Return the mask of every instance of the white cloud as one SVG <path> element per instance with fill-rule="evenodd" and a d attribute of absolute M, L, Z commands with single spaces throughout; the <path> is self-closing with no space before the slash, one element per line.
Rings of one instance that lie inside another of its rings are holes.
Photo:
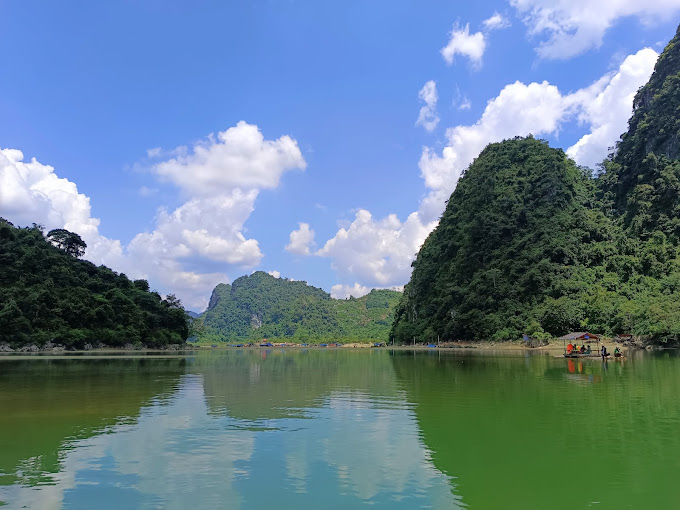
<path fill-rule="evenodd" d="M 350 297 L 358 298 L 363 296 L 367 294 L 371 291 L 371 288 L 363 286 L 357 283 L 353 285 L 349 285 L 337 284 L 332 286 L 330 294 L 332 298 L 337 299 L 346 299 Z"/>
<path fill-rule="evenodd" d="M 153 158 L 157 157 L 161 155 L 162 150 L 159 146 L 154 148 L 149 149 L 146 151 L 148 159 L 149 158 Z"/>
<path fill-rule="evenodd" d="M 462 125 L 447 129 L 447 145 L 440 154 L 429 148 L 424 148 L 419 164 L 425 184 L 432 192 L 420 207 L 425 221 L 433 221 L 443 210 L 444 202 L 454 189 L 461 174 L 488 143 L 515 136 L 526 135 L 531 133 L 539 135 L 557 131 L 564 112 L 563 99 L 557 87 L 546 82 L 526 84 L 516 82 L 503 88 L 499 95 L 488 103 L 480 119 L 474 125 Z"/>
<path fill-rule="evenodd" d="M 100 219 L 91 217 L 90 198 L 78 191 L 76 184 L 64 178 L 59 178 L 51 166 L 41 164 L 34 157 L 29 163 L 23 162 L 24 156 L 20 150 L 2 149 L 0 153 L 0 215 L 18 225 L 25 226 L 40 222 L 49 230 L 56 228 L 63 228 L 78 233 L 88 245 L 85 257 L 106 263 L 117 263 L 122 255 L 122 248 L 120 242 L 108 239 L 99 234 Z"/>
<path fill-rule="evenodd" d="M 633 55 L 628 56 L 621 65 L 617 73 L 607 81 L 606 86 L 595 94 L 582 100 L 578 118 L 582 123 L 590 125 L 590 133 L 586 134 L 574 145 L 567 150 L 567 154 L 581 164 L 594 168 L 602 161 L 608 150 L 625 130 L 632 111 L 633 98 L 638 89 L 648 80 L 654 68 L 658 55 L 654 50 L 646 48 Z"/>
<path fill-rule="evenodd" d="M 648 23 L 666 20 L 675 16 L 680 8 L 680 0 L 597 0 L 510 0 L 510 4 L 519 12 L 528 28 L 530 35 L 544 37 L 536 48 L 540 57 L 558 59 L 569 58 L 601 45 L 605 32 L 621 18 L 635 16 Z"/>
<path fill-rule="evenodd" d="M 480 119 L 472 125 L 460 125 L 448 129 L 446 146 L 439 152 L 425 146 L 419 164 L 424 182 L 429 191 L 420 204 L 419 211 L 412 213 L 403 224 L 393 214 L 381 220 L 375 220 L 368 211 L 360 209 L 351 225 L 339 229 L 317 254 L 331 258 L 333 268 L 345 283 L 352 281 L 361 286 L 386 287 L 405 283 L 410 276 L 410 264 L 423 241 L 435 226 L 462 173 L 487 144 L 516 136 L 557 134 L 564 123 L 577 119 L 591 132 L 566 151 L 580 164 L 590 164 L 601 161 L 607 154 L 607 147 L 613 145 L 623 130 L 632 110 L 632 98 L 635 91 L 651 74 L 656 56 L 653 50 L 645 49 L 625 59 L 616 73 L 606 75 L 589 86 L 570 94 L 564 94 L 555 86 L 547 82 L 526 84 L 518 82 L 505 86 L 495 98 L 489 101 Z M 345 287 L 338 287 L 338 294 Z"/>
<path fill-rule="evenodd" d="M 440 120 L 437 114 L 436 107 L 438 99 L 438 95 L 435 81 L 429 80 L 420 91 L 418 95 L 421 101 L 425 102 L 425 106 L 421 107 L 416 124 L 424 127 L 428 131 L 433 131 L 436 127 Z"/>
<path fill-rule="evenodd" d="M 286 245 L 285 250 L 291 253 L 299 255 L 310 255 L 310 248 L 314 246 L 315 231 L 310 229 L 310 225 L 306 223 L 300 222 L 298 229 L 291 232 L 289 237 L 290 241 L 288 245 Z"/>
<path fill-rule="evenodd" d="M 160 210 L 156 222 L 156 229 L 151 233 L 138 234 L 132 242 L 138 243 L 151 251 L 154 243 L 164 246 L 167 253 L 173 253 L 173 257 L 201 256 L 215 261 L 247 267 L 252 267 L 258 264 L 263 256 L 255 239 L 245 239 L 242 233 L 243 225 L 253 210 L 257 193 L 256 189 L 245 193 L 236 188 L 231 194 L 208 198 L 194 198 L 170 213 L 163 209 Z"/>
<path fill-rule="evenodd" d="M 316 255 L 333 258 L 332 267 L 344 280 L 355 280 L 374 287 L 388 287 L 403 284 L 409 277 L 411 270 L 410 264 L 425 238 L 434 226 L 423 224 L 417 212 L 410 215 L 404 223 L 400 222 L 396 215 L 392 214 L 381 220 L 374 220 L 369 211 L 361 209 L 356 214 L 355 219 L 347 229 L 341 228 L 332 239 L 328 240 Z"/>
<path fill-rule="evenodd" d="M 296 141 L 288 136 L 282 136 L 276 140 L 265 140 L 257 126 L 240 121 L 237 125 L 195 144 L 191 151 L 179 149 L 177 156 L 155 165 L 154 169 L 157 174 L 169 179 L 186 192 L 194 196 L 212 196 L 228 193 L 237 188 L 243 190 L 276 188 L 283 172 L 293 169 L 304 169 L 306 164 Z"/>
<path fill-rule="evenodd" d="M 48 229 L 67 225 L 83 227 L 88 231 L 97 229 L 100 220 L 90 217 L 90 201 L 88 197 L 79 193 L 75 183 L 57 176 L 52 166 L 40 164 L 34 157 L 29 163 L 23 162 L 24 156 L 20 150 L 4 149 L 0 151 L 0 196 L 3 212 L 20 224 L 27 225 L 37 220 L 43 222 Z"/>
<path fill-rule="evenodd" d="M 154 232 L 137 234 L 127 250 L 136 258 L 147 261 L 144 266 L 150 278 L 168 282 L 167 287 L 185 289 L 175 292 L 196 307 L 204 306 L 211 289 L 217 283 L 230 280 L 222 273 L 204 274 L 182 271 L 182 259 L 197 258 L 223 263 L 227 268 L 252 268 L 259 264 L 263 256 L 257 240 L 246 238 L 243 233 L 245 223 L 254 209 L 255 201 L 261 189 L 276 187 L 283 173 L 293 169 L 304 169 L 306 165 L 295 140 L 285 135 L 275 140 L 265 140 L 258 127 L 241 121 L 237 125 L 194 145 L 191 149 L 180 147 L 173 150 L 169 159 L 153 165 L 154 172 L 173 181 L 190 199 L 171 213 L 163 209 L 159 211 Z M 172 270 L 176 276 L 169 275 Z"/>
<path fill-rule="evenodd" d="M 505 86 L 499 95 L 488 103 L 480 119 L 473 125 L 453 127 L 447 130 L 448 143 L 439 155 L 429 148 L 424 149 L 419 165 L 427 187 L 433 190 L 420 206 L 425 219 L 431 219 L 433 213 L 443 210 L 444 202 L 454 189 L 461 174 L 487 144 L 515 136 L 557 134 L 563 123 L 576 118 L 591 131 L 566 152 L 580 164 L 593 166 L 602 161 L 626 127 L 627 121 L 631 114 L 633 97 L 638 88 L 648 80 L 658 55 L 652 49 L 644 49 L 625 59 L 616 73 L 606 75 L 590 86 L 570 94 L 563 95 L 557 87 L 546 82 L 525 84 L 518 82 Z"/>
<path fill-rule="evenodd" d="M 218 283 L 230 280 L 223 272 L 204 273 L 185 270 L 188 261 L 207 260 L 223 264 L 224 269 L 254 267 L 261 261 L 262 255 L 257 240 L 244 238 L 244 225 L 254 208 L 254 203 L 261 189 L 276 187 L 282 174 L 287 170 L 304 168 L 305 164 L 295 140 L 285 136 L 273 141 L 265 140 L 257 127 L 240 121 L 236 126 L 194 146 L 192 150 L 182 147 L 175 149 L 169 159 L 153 166 L 155 172 L 177 184 L 188 198 L 186 202 L 171 212 L 161 208 L 158 214 L 154 231 L 138 233 L 124 250 L 119 241 L 109 239 L 99 234 L 99 220 L 90 216 L 90 198 L 78 192 L 74 183 L 57 176 L 52 167 L 38 163 L 35 159 L 28 163 L 23 163 L 23 155 L 20 151 L 7 149 L 0 151 L 0 215 L 15 223 L 26 225 L 34 222 L 43 223 L 48 228 L 65 228 L 79 234 L 88 245 L 85 258 L 99 264 L 104 264 L 133 278 L 145 278 L 162 293 L 175 293 L 192 310 L 206 306 L 211 289 Z M 151 157 L 163 156 L 161 149 L 153 149 L 147 154 Z"/>
<path fill-rule="evenodd" d="M 230 282 L 228 275 L 218 272 L 207 272 L 189 271 L 184 268 L 181 251 L 171 246 L 165 245 L 156 238 L 150 246 L 144 246 L 145 233 L 135 237 L 126 250 L 126 256 L 120 264 L 111 264 L 112 268 L 125 273 L 132 278 L 143 278 L 148 280 L 152 288 L 159 290 L 163 295 L 173 293 L 182 300 L 183 305 L 188 309 L 199 312 L 206 308 L 210 293 L 217 284 Z"/>
<path fill-rule="evenodd" d="M 483 21 L 484 28 L 488 31 L 497 30 L 509 27 L 510 26 L 510 22 L 500 14 L 498 12 L 494 12 L 494 14 L 489 18 Z"/>
<path fill-rule="evenodd" d="M 485 36 L 481 31 L 473 34 L 469 34 L 469 23 L 464 28 L 460 29 L 455 24 L 450 34 L 450 39 L 446 46 L 440 50 L 443 57 L 447 64 L 452 64 L 456 54 L 464 55 L 470 59 L 474 66 L 481 66 L 483 56 L 486 46 Z"/>
<path fill-rule="evenodd" d="M 143 197 L 147 197 L 152 196 L 158 193 L 159 189 L 154 187 L 141 186 L 138 190 L 138 194 Z"/>
<path fill-rule="evenodd" d="M 455 97 L 452 102 L 452 106 L 457 108 L 459 110 L 467 110 L 471 108 L 471 102 L 467 96 L 461 92 L 459 87 L 456 84 L 455 93 Z"/>
<path fill-rule="evenodd" d="M 173 289 L 180 287 L 193 307 L 204 306 L 211 289 L 216 283 L 228 281 L 227 275 L 220 273 L 201 274 L 182 271 L 182 259 L 197 258 L 223 263 L 232 268 L 252 268 L 259 264 L 263 256 L 256 239 L 246 239 L 243 233 L 245 223 L 254 209 L 255 201 L 261 189 L 276 187 L 283 173 L 293 169 L 304 169 L 306 165 L 295 140 L 285 135 L 275 140 L 265 140 L 258 127 L 241 121 L 237 125 L 197 143 L 190 149 L 182 146 L 170 151 L 171 158 L 153 165 L 154 172 L 173 181 L 190 199 L 171 213 L 163 209 L 159 211 L 154 232 L 137 234 L 127 250 L 137 259 L 147 261 L 142 266 L 151 279 L 159 279 Z M 163 154 L 161 150 L 153 150 L 155 156 Z"/>
<path fill-rule="evenodd" d="M 277 270 L 271 270 L 273 271 L 268 271 L 268 274 L 276 278 L 280 278 L 281 277 L 281 273 Z"/>

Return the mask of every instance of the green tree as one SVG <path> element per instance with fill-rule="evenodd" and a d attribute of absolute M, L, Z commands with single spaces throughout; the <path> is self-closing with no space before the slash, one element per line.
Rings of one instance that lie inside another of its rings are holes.
<path fill-rule="evenodd" d="M 38 227 L 18 228 L 0 218 L 0 342 L 8 342 L 17 348 L 28 343 L 43 344 L 49 340 L 67 347 L 82 348 L 86 343 L 116 345 L 139 342 L 150 347 L 182 342 L 188 335 L 187 318 L 179 300 L 173 297 L 164 302 L 156 292 L 148 292 L 148 283 L 143 280 L 132 282 L 124 275 L 77 258 L 80 242 L 67 231 L 53 233 L 52 239 L 46 239 Z M 58 241 L 63 244 L 56 250 L 52 243 Z"/>
<path fill-rule="evenodd" d="M 20 341 L 25 339 L 32 331 L 31 324 L 24 316 L 21 310 L 14 299 L 9 299 L 0 309 L 0 331 L 2 331 L 2 337 L 10 341 Z"/>
<path fill-rule="evenodd" d="M 47 238 L 53 245 L 62 250 L 68 255 L 78 258 L 83 256 L 87 247 L 86 243 L 82 239 L 79 235 L 64 229 L 53 229 L 48 232 Z"/>

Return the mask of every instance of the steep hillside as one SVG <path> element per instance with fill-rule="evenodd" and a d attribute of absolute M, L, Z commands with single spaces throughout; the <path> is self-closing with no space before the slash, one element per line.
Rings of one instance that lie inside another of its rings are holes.
<path fill-rule="evenodd" d="M 647 239 L 656 231 L 663 232 L 676 246 L 680 240 L 680 132 L 680 27 L 659 58 L 649 82 L 638 91 L 634 99 L 633 112 L 627 132 L 623 134 L 616 150 L 603 166 L 605 171 L 600 180 L 603 196 L 609 203 L 615 214 L 620 215 L 623 225 L 631 236 Z"/>
<path fill-rule="evenodd" d="M 510 140 L 488 146 L 469 168 L 459 182 L 437 227 L 426 240 L 413 264 L 413 273 L 397 311 L 394 334 L 402 342 L 414 337 L 431 340 L 439 336 L 446 339 L 474 339 L 513 338 L 531 322 L 531 311 L 548 297 L 556 298 L 570 291 L 575 276 L 585 265 L 599 265 L 613 253 L 614 232 L 611 224 L 595 205 L 592 180 L 559 150 L 550 148 L 547 144 L 529 137 Z"/>
<path fill-rule="evenodd" d="M 51 232 L 54 245 L 46 239 L 39 228 L 18 228 L 0 218 L 0 343 L 6 342 L 15 347 L 31 344 L 41 345 L 50 342 L 68 347 L 82 348 L 88 343 L 94 345 L 101 343 L 111 346 L 140 343 L 150 346 L 160 346 L 172 343 L 183 343 L 188 334 L 185 312 L 178 300 L 171 296 L 164 300 L 157 292 L 149 292 L 149 284 L 144 280 L 131 281 L 123 274 L 118 274 L 108 268 L 77 259 L 78 248 L 84 249 L 84 244 L 77 235 L 63 230 Z"/>
<path fill-rule="evenodd" d="M 428 341 L 439 335 L 445 339 L 512 340 L 525 333 L 539 337 L 586 329 L 602 334 L 632 333 L 650 342 L 678 344 L 680 337 L 680 178 L 680 35 L 676 35 L 663 52 L 648 83 L 635 96 L 633 116 L 614 153 L 603 164 L 603 172 L 595 179 L 579 168 L 560 151 L 532 138 L 509 140 L 488 146 L 460 179 L 439 224 L 424 243 L 413 265 L 413 274 L 397 310 L 392 333 L 398 341 L 407 342 L 413 337 Z"/>
<path fill-rule="evenodd" d="M 205 340 L 246 341 L 263 339 L 291 339 L 297 341 L 308 341 L 336 339 L 387 339 L 395 306 L 400 296 L 398 292 L 386 290 L 375 290 L 360 299 L 336 300 L 321 289 L 310 286 L 305 282 L 276 278 L 264 272 L 256 272 L 251 275 L 239 278 L 230 285 L 220 284 L 213 291 L 208 308 L 194 324 L 195 334 Z"/>

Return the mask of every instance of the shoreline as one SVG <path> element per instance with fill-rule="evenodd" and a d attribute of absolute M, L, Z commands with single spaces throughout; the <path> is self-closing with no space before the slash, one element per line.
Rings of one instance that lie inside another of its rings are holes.
<path fill-rule="evenodd" d="M 271 346 L 249 345 L 237 346 L 226 344 L 200 345 L 191 345 L 181 346 L 174 343 L 172 347 L 157 348 L 101 347 L 83 350 L 68 350 L 61 347 L 32 350 L 0 350 L 0 357 L 14 358 L 21 357 L 32 358 L 44 356 L 57 356 L 61 357 L 91 355 L 102 357 L 115 357 L 126 354 L 130 356 L 145 357 L 168 357 L 177 354 L 186 354 L 187 352 L 242 349 L 249 350 L 293 349 L 338 350 L 342 349 L 417 350 L 429 351 L 436 350 L 461 350 L 517 352 L 522 351 L 551 354 L 564 353 L 564 346 L 559 342 L 551 342 L 545 346 L 533 347 L 526 346 L 521 342 L 444 342 L 439 345 L 429 344 L 403 345 L 386 345 L 376 346 L 372 343 L 356 342 L 337 345 L 278 343 Z M 679 347 L 647 346 L 627 345 L 623 343 L 612 341 L 608 345 L 618 346 L 627 350 L 677 350 Z"/>

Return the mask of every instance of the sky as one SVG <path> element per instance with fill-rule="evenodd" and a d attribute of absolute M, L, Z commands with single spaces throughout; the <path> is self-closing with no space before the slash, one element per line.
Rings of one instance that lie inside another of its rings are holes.
<path fill-rule="evenodd" d="M 253 0 L 249 2 L 152 0 L 111 2 L 0 0 L 0 216 L 19 226 L 41 225 L 78 232 L 88 245 L 84 258 L 148 282 L 161 294 L 175 293 L 189 310 L 203 311 L 215 285 L 258 270 L 324 288 L 336 298 L 365 295 L 372 288 L 400 288 L 409 281 L 412 261 L 425 238 L 435 228 L 460 175 L 488 143 L 530 134 L 564 150 L 579 164 L 596 170 L 627 126 L 634 93 L 651 75 L 657 56 L 675 33 L 680 17 L 680 0 L 636 0 L 382 1 Z"/>

